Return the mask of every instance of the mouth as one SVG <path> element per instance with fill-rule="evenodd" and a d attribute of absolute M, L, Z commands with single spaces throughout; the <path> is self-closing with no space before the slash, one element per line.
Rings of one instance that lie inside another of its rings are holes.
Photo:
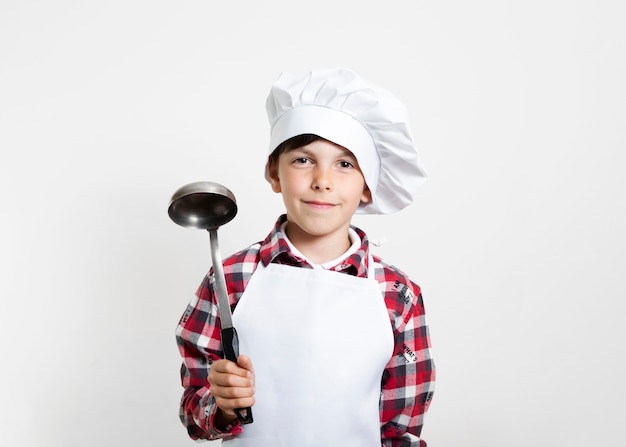
<path fill-rule="evenodd" d="M 314 209 L 323 210 L 330 209 L 336 206 L 335 204 L 326 202 L 314 201 L 304 201 L 305 204 L 310 207 Z"/>

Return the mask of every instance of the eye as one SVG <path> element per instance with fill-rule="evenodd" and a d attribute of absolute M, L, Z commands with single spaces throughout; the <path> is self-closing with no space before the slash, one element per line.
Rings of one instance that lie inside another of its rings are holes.
<path fill-rule="evenodd" d="M 297 157 L 299 158 L 295 158 L 293 161 L 294 164 L 304 164 L 311 163 L 311 161 L 309 158 L 305 157 Z"/>
<path fill-rule="evenodd" d="M 354 163 L 347 161 L 343 160 L 338 163 L 341 168 L 349 169 L 355 167 Z"/>

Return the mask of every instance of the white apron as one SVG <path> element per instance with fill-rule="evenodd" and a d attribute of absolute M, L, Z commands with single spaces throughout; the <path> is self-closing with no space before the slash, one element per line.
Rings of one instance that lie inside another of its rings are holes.
<path fill-rule="evenodd" d="M 265 267 L 260 262 L 233 314 L 233 322 L 238 331 L 241 353 L 250 356 L 255 370 L 255 404 L 252 408 L 254 423 L 243 426 L 244 433 L 224 441 L 223 445 L 231 447 L 381 447 L 379 405 L 382 373 L 392 355 L 394 343 L 392 327 L 380 288 L 373 276 L 373 266 L 370 258 L 370 279 L 319 269 L 308 269 L 275 264 Z"/>

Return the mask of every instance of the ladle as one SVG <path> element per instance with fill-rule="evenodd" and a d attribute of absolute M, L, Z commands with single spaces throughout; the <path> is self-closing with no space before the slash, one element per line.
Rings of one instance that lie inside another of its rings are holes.
<path fill-rule="evenodd" d="M 204 229 L 209 230 L 212 261 L 215 281 L 215 286 L 218 299 L 218 310 L 221 322 L 221 337 L 225 358 L 236 363 L 239 356 L 239 346 L 237 333 L 233 325 L 219 245 L 217 231 L 219 227 L 231 221 L 237 213 L 237 206 L 234 194 L 224 186 L 214 182 L 203 181 L 187 184 L 177 190 L 172 196 L 168 209 L 169 216 L 176 223 L 186 228 L 197 229 Z M 235 412 L 241 423 L 246 424 L 253 422 L 251 407 L 243 409 L 236 409 Z"/>

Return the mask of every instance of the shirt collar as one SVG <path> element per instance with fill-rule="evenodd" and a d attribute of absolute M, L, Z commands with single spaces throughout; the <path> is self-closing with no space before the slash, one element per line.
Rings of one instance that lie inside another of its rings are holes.
<path fill-rule="evenodd" d="M 284 264 L 306 268 L 312 268 L 314 267 L 305 260 L 292 253 L 285 236 L 281 229 L 282 224 L 287 220 L 287 216 L 283 214 L 277 220 L 272 231 L 261 244 L 260 253 L 261 262 L 266 266 L 272 263 L 277 263 Z M 368 277 L 368 265 L 369 243 L 368 239 L 365 233 L 355 226 L 350 226 L 361 239 L 361 245 L 359 249 L 336 265 L 327 270 L 345 273 L 359 277 Z"/>

